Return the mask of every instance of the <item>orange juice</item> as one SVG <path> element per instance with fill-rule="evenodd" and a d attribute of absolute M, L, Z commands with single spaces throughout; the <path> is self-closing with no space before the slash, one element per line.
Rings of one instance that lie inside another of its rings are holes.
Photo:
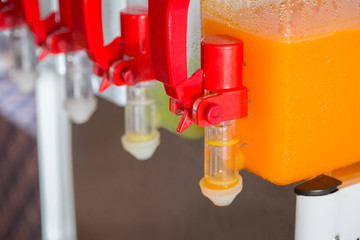
<path fill-rule="evenodd" d="M 337 30 L 332 24 L 328 29 L 319 23 L 316 27 L 319 31 L 310 31 L 305 27 L 293 32 L 289 31 L 290 27 L 286 30 L 280 28 L 276 31 L 268 30 L 265 26 L 263 32 L 245 27 L 235 20 L 234 14 L 241 14 L 235 9 L 214 12 L 209 4 L 210 0 L 203 0 L 202 12 L 203 18 L 203 35 L 226 34 L 242 39 L 244 43 L 244 85 L 250 89 L 249 96 L 249 117 L 237 121 L 241 141 L 248 144 L 242 148 L 244 156 L 244 161 L 240 161 L 242 167 L 276 184 L 283 185 L 310 178 L 360 161 L 360 31 L 359 12 L 354 13 L 354 18 L 351 24 L 345 24 Z M 247 24 L 252 22 L 247 19 Z"/>

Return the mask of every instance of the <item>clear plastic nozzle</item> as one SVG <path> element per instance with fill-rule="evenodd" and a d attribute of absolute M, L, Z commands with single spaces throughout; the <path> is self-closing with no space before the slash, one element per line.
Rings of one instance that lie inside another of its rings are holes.
<path fill-rule="evenodd" d="M 14 63 L 13 54 L 11 49 L 10 36 L 10 32 L 8 31 L 1 31 L 0 34 L 0 78 L 2 79 L 9 76 L 9 72 Z"/>
<path fill-rule="evenodd" d="M 11 46 L 13 53 L 14 60 L 14 64 L 10 71 L 10 76 L 13 81 L 21 91 L 25 92 L 29 92 L 33 90 L 35 86 L 36 79 L 38 78 L 36 49 L 33 43 L 33 37 L 29 29 L 25 26 L 21 26 L 11 30 L 10 37 Z"/>
<path fill-rule="evenodd" d="M 139 160 L 145 160 L 151 158 L 151 157 L 160 143 L 160 135 L 156 127 L 156 101 L 154 97 L 154 93 L 155 81 L 150 81 L 146 82 L 141 82 L 133 86 L 127 86 L 127 103 L 125 107 L 125 134 L 122 138 L 122 142 L 124 149 L 130 153 Z"/>
<path fill-rule="evenodd" d="M 235 121 L 228 121 L 215 125 L 205 127 L 205 176 L 200 182 L 200 186 L 203 194 L 211 200 L 216 206 L 229 206 L 242 189 L 242 177 L 239 175 L 238 162 L 240 140 L 237 136 L 236 129 L 236 125 Z"/>
<path fill-rule="evenodd" d="M 64 107 L 67 112 L 69 117 L 74 123 L 78 124 L 82 124 L 88 121 L 97 108 L 97 100 L 92 89 L 91 78 L 92 70 L 92 66 L 91 62 L 84 51 L 77 51 L 70 53 L 66 54 L 66 71 L 65 75 L 66 83 L 66 95 L 67 97 L 64 103 Z"/>

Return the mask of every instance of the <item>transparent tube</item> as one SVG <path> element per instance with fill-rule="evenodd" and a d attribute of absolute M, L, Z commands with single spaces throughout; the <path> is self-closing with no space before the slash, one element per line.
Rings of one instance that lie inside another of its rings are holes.
<path fill-rule="evenodd" d="M 94 94 L 92 87 L 92 66 L 91 62 L 84 51 L 77 51 L 70 53 L 66 54 L 66 71 L 65 75 L 66 87 L 66 98 L 64 106 L 70 118 L 74 123 L 81 124 L 87 122 L 95 111 L 97 106 L 97 100 Z"/>
<path fill-rule="evenodd" d="M 11 50 L 10 33 L 10 31 L 0 31 L 0 79 L 5 79 L 3 78 L 8 77 L 10 69 L 12 66 L 14 61 L 13 58 L 13 54 Z"/>
<path fill-rule="evenodd" d="M 228 121 L 215 125 L 205 127 L 205 168 L 204 187 L 208 189 L 217 190 L 224 190 L 232 188 L 238 184 L 240 178 L 238 166 L 238 155 L 240 140 L 237 136 L 236 131 L 236 125 L 235 121 Z"/>
<path fill-rule="evenodd" d="M 87 98 L 95 96 L 92 89 L 91 81 L 92 67 L 91 62 L 84 51 L 79 51 L 66 54 L 66 93 L 68 98 Z"/>
<path fill-rule="evenodd" d="M 37 67 L 37 62 L 36 49 L 33 43 L 33 37 L 29 29 L 25 26 L 15 28 L 11 30 L 10 38 L 14 59 L 14 63 L 13 67 L 10 72 L 10 75 L 12 79 L 21 91 L 30 91 L 34 88 L 36 80 L 38 76 Z"/>
<path fill-rule="evenodd" d="M 149 141 L 156 137 L 157 132 L 156 125 L 156 102 L 154 97 L 154 93 L 155 81 L 150 81 L 146 82 L 141 82 L 133 86 L 127 86 L 127 103 L 125 107 L 125 133 L 126 137 L 129 141 L 134 143 L 145 142 Z"/>

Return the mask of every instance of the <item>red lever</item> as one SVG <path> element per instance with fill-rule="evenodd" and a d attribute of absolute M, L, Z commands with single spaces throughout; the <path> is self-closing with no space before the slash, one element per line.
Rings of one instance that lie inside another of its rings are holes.
<path fill-rule="evenodd" d="M 177 115 L 183 115 L 178 128 L 179 133 L 183 131 L 194 122 L 200 126 L 206 126 L 224 121 L 238 119 L 247 116 L 248 110 L 247 106 L 248 102 L 247 90 L 242 84 L 243 48 L 242 41 L 228 36 L 214 36 L 204 39 L 202 43 L 202 68 L 197 71 L 188 79 L 187 74 L 186 40 L 187 34 L 187 21 L 189 4 L 189 0 L 149 0 L 150 43 L 156 78 L 164 83 L 167 94 L 172 98 L 170 102 L 170 110 Z"/>
<path fill-rule="evenodd" d="M 91 1 L 85 0 L 72 2 L 72 14 L 74 21 L 83 24 L 76 24 L 73 31 L 76 35 L 76 39 L 88 52 L 89 57 L 95 62 L 94 72 L 103 77 L 103 81 L 99 90 L 101 92 L 107 89 L 112 83 L 118 86 L 125 85 L 132 85 L 140 81 L 148 81 L 154 79 L 152 60 L 150 54 L 148 26 L 148 10 L 144 7 L 130 7 L 121 12 L 121 36 L 117 37 L 114 41 L 107 46 L 104 46 L 103 29 L 101 11 L 101 0 L 95 0 Z"/>
<path fill-rule="evenodd" d="M 187 87 L 187 91 L 195 93 L 201 94 L 202 88 L 200 79 L 194 76 L 191 82 L 188 81 L 186 48 L 187 28 L 187 20 L 189 4 L 190 0 L 149 0 L 150 42 L 151 49 L 154 66 L 155 75 L 158 80 L 164 83 L 167 94 L 171 97 L 178 100 L 187 107 L 190 107 L 191 97 L 182 90 Z"/>
<path fill-rule="evenodd" d="M 39 46 L 44 47 L 46 46 L 46 42 L 49 35 L 53 32 L 60 28 L 60 27 L 56 20 L 56 14 L 58 14 L 54 12 L 44 19 L 41 19 L 40 10 L 39 0 L 22 0 L 23 2 L 24 9 L 26 20 L 27 23 L 34 34 L 36 44 Z"/>
<path fill-rule="evenodd" d="M 22 2 L 22 0 L 8 0 L 6 1 L 0 1 L 0 30 L 8 29 L 14 27 L 21 25 L 26 23 L 25 20 L 24 10 Z"/>
<path fill-rule="evenodd" d="M 77 45 L 74 39 L 74 35 L 71 31 L 74 22 L 71 17 L 71 0 L 59 0 L 59 12 L 53 12 L 47 17 L 43 19 L 41 18 L 39 0 L 22 0 L 24 4 L 25 12 L 26 19 L 29 26 L 33 32 L 35 36 L 35 41 L 37 45 L 43 48 L 43 50 L 39 57 L 39 60 L 43 59 L 50 53 L 54 54 L 63 53 L 79 50 L 81 49 L 79 45 Z"/>
<path fill-rule="evenodd" d="M 121 38 L 119 37 L 113 40 L 110 44 L 105 46 L 105 43 L 103 35 L 102 16 L 102 0 L 76 0 L 78 1 L 71 0 L 71 18 L 73 22 L 72 29 L 77 43 L 87 51 L 90 58 L 97 64 L 96 68 L 101 68 L 105 72 L 109 71 L 112 64 L 120 59 L 122 55 L 121 50 Z"/>
<path fill-rule="evenodd" d="M 148 21 L 148 10 L 146 7 L 137 6 L 133 7 L 130 7 L 121 12 L 121 35 L 122 43 L 121 47 L 122 53 L 120 60 L 112 64 L 109 72 L 105 75 L 99 91 L 103 91 L 109 87 L 111 82 L 117 86 L 126 85 L 134 85 L 139 82 L 144 81 L 154 80 L 154 75 L 152 61 L 150 53 Z"/>

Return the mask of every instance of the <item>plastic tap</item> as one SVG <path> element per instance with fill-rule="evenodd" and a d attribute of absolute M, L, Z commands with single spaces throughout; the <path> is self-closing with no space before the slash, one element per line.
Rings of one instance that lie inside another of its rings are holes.
<path fill-rule="evenodd" d="M 143 160 L 149 159 L 153 154 L 160 142 L 160 135 L 156 127 L 156 103 L 154 93 L 155 81 L 147 81 L 154 79 L 150 54 L 148 34 L 148 13 L 146 7 L 133 6 L 121 12 L 121 25 L 124 59 L 136 59 L 139 55 L 144 61 L 127 70 L 122 74 L 125 81 L 127 78 L 125 74 L 130 74 L 131 76 L 127 82 L 127 103 L 125 107 L 125 134 L 122 138 L 123 147 L 138 159 Z M 140 74 L 147 78 L 140 80 Z M 146 74 L 143 70 L 149 68 Z M 140 73 L 140 69 L 142 69 L 142 73 Z"/>
<path fill-rule="evenodd" d="M 24 0 L 26 17 L 28 23 L 35 35 L 35 42 L 42 50 L 39 56 L 40 61 L 50 54 L 65 54 L 65 62 L 66 70 L 65 77 L 67 93 L 67 98 L 64 103 L 64 107 L 67 112 L 70 119 L 75 123 L 82 124 L 88 121 L 95 111 L 97 106 L 97 100 L 91 88 L 91 66 L 84 50 L 77 42 L 76 35 L 73 31 L 75 24 L 82 24 L 72 19 L 71 10 L 71 1 L 67 0 L 58 0 L 59 10 L 50 12 L 47 17 L 42 17 L 40 13 L 40 4 L 39 0 Z"/>
<path fill-rule="evenodd" d="M 82 28 L 76 30 L 77 33 L 81 33 L 82 46 L 86 48 L 90 57 L 94 62 L 94 74 L 104 77 L 99 91 L 102 92 L 112 85 L 119 86 L 127 85 L 127 102 L 125 108 L 125 134 L 121 139 L 124 149 L 140 160 L 149 159 L 154 153 L 160 142 L 160 135 L 156 127 L 156 104 L 154 96 L 154 76 L 151 56 L 150 55 L 148 32 L 148 11 L 146 7 L 140 6 L 133 6 L 121 11 L 121 36 L 116 37 L 110 44 L 105 45 L 103 33 L 106 26 L 102 26 L 102 10 L 101 12 L 102 3 L 99 1 L 90 1 L 74 2 L 74 17 L 82 16 L 85 19 Z"/>
<path fill-rule="evenodd" d="M 200 182 L 201 191 L 216 205 L 225 206 L 230 204 L 242 188 L 242 179 L 238 172 L 237 162 L 239 155 L 240 141 L 236 135 L 236 120 L 248 116 L 248 89 L 242 85 L 243 47 L 243 42 L 230 36 L 220 35 L 206 37 L 201 43 L 201 68 L 188 79 L 187 72 L 186 45 L 187 23 L 187 13 L 189 5 L 189 0 L 171 0 L 167 1 L 155 0 L 149 0 L 150 42 L 156 77 L 164 84 L 167 93 L 170 97 L 170 110 L 175 114 L 182 116 L 178 129 L 180 133 L 194 123 L 205 128 L 205 176 Z"/>
<path fill-rule="evenodd" d="M 36 51 L 33 45 L 33 38 L 31 33 L 26 26 L 20 26 L 12 29 L 10 34 L 11 48 L 13 53 L 14 59 L 14 64 L 10 71 L 10 76 L 12 80 L 17 86 L 20 90 L 24 92 L 28 92 L 32 91 L 35 87 L 36 80 L 38 77 L 37 64 Z"/>
<path fill-rule="evenodd" d="M 11 43 L 10 41 L 8 32 L 0 32 L 0 43 L 1 41 L 0 48 L 0 78 L 3 79 L 9 76 L 9 70 L 13 65 L 13 55 L 11 50 Z"/>
<path fill-rule="evenodd" d="M 35 82 L 38 76 L 37 70 L 36 51 L 32 45 L 33 37 L 26 25 L 24 6 L 22 0 L 9 0 L 0 2 L 0 30 L 10 30 L 10 46 L 12 53 L 12 59 L 13 63 L 6 65 L 10 67 L 10 77 L 20 90 L 24 92 L 29 92 L 33 90 L 35 86 Z"/>
<path fill-rule="evenodd" d="M 67 53 L 65 57 L 66 59 L 66 71 L 65 75 L 66 87 L 66 99 L 64 103 L 64 107 L 66 110 L 70 119 L 77 124 L 82 124 L 87 122 L 96 110 L 97 106 L 97 99 L 95 98 L 93 90 L 91 85 L 92 65 L 85 52 L 83 51 L 74 51 L 76 52 Z"/>

